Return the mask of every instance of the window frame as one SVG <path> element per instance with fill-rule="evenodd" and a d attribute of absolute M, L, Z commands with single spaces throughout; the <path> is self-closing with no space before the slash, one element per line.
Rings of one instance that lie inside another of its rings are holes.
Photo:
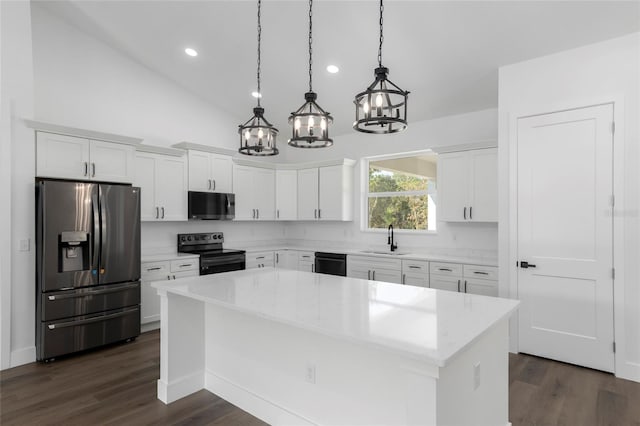
<path fill-rule="evenodd" d="M 438 155 L 438 153 L 430 149 L 424 150 L 365 157 L 362 158 L 361 173 L 360 222 L 360 231 L 371 233 L 387 233 L 387 229 L 375 228 L 369 228 L 368 213 L 368 202 L 373 193 L 373 197 L 380 197 L 411 196 L 429 195 L 428 190 L 420 191 L 387 192 L 369 193 L 369 168 L 371 162 L 409 157 L 428 154 L 434 154 Z M 397 229 L 394 228 L 394 233 L 399 234 L 428 235 L 437 235 L 438 229 L 437 226 L 435 230 Z"/>

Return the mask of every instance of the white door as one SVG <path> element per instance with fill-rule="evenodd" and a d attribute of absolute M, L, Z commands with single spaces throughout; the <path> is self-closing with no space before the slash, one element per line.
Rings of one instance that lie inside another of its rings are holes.
<path fill-rule="evenodd" d="M 338 166 L 319 167 L 319 207 L 318 218 L 324 220 L 342 220 L 343 216 L 343 195 L 344 191 L 343 186 L 344 178 L 343 180 L 344 167 L 341 165 Z"/>
<path fill-rule="evenodd" d="M 90 145 L 91 173 L 91 179 L 108 182 L 132 183 L 134 176 L 134 162 L 135 150 L 134 146 L 122 144 L 91 140 Z"/>
<path fill-rule="evenodd" d="M 89 141 L 86 139 L 61 135 L 37 132 L 36 157 L 37 161 L 36 168 L 36 175 L 40 177 L 46 177 L 84 180 L 89 179 L 90 172 L 89 147 Z"/>
<path fill-rule="evenodd" d="M 444 221 L 466 221 L 469 217 L 469 177 L 470 173 L 469 168 L 469 155 L 465 152 L 455 152 L 457 153 L 440 154 L 438 161 L 438 219 Z"/>
<path fill-rule="evenodd" d="M 470 203 L 468 215 L 469 220 L 481 222 L 498 222 L 498 172 L 497 149 L 493 148 L 487 149 L 469 151 L 471 172 L 470 191 Z"/>
<path fill-rule="evenodd" d="M 235 199 L 235 220 L 254 220 L 256 215 L 256 203 L 254 199 L 253 178 L 253 171 L 251 167 L 233 165 L 233 176 Z"/>
<path fill-rule="evenodd" d="M 313 168 L 311 169 L 306 169 L 298 170 L 298 186 L 297 191 L 298 197 L 298 220 L 313 220 L 317 219 L 318 199 L 318 168 Z"/>
<path fill-rule="evenodd" d="M 518 295 L 522 303 L 519 312 L 519 351 L 606 371 L 614 371 L 613 338 L 612 217 L 612 137 L 613 105 L 608 104 L 520 119 L 518 123 L 518 257 L 521 265 L 518 271 Z M 522 268 L 524 260 L 530 267 Z"/>
<path fill-rule="evenodd" d="M 254 184 L 254 194 L 257 212 L 256 217 L 259 220 L 275 220 L 275 174 L 274 170 L 270 169 L 254 168 L 253 174 Z"/>
<path fill-rule="evenodd" d="M 281 220 L 297 220 L 297 170 L 276 170 L 275 178 L 276 180 L 276 219 Z"/>
<path fill-rule="evenodd" d="M 228 156 L 216 154 L 211 154 L 212 184 L 212 191 L 220 193 L 229 193 L 233 192 L 232 187 L 232 158 Z"/>
<path fill-rule="evenodd" d="M 135 158 L 135 172 L 133 185 L 141 188 L 140 193 L 140 208 L 141 212 L 140 217 L 141 221 L 154 221 L 159 219 L 160 215 L 159 208 L 156 202 L 155 196 L 156 192 L 156 170 L 157 164 L 156 157 L 152 154 L 138 152 Z"/>
<path fill-rule="evenodd" d="M 211 173 L 210 166 L 211 168 L 210 154 L 206 152 L 188 150 L 188 182 L 189 190 L 194 191 L 201 191 L 199 192 L 210 191 L 212 188 Z"/>
<path fill-rule="evenodd" d="M 167 157 L 157 159 L 159 165 L 157 169 L 156 182 L 156 199 L 161 211 L 161 215 L 162 220 L 179 221 L 187 220 L 188 209 L 187 190 L 187 175 L 186 162 L 184 157 Z"/>

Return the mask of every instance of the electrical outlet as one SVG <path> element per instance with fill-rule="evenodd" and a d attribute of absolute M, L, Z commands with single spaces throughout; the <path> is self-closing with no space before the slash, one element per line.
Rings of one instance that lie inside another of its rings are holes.
<path fill-rule="evenodd" d="M 478 389 L 480 385 L 481 380 L 480 377 L 480 363 L 476 363 L 475 365 L 474 363 L 474 390 Z"/>
<path fill-rule="evenodd" d="M 305 378 L 308 383 L 315 384 L 316 380 L 316 366 L 313 364 L 307 364 Z"/>

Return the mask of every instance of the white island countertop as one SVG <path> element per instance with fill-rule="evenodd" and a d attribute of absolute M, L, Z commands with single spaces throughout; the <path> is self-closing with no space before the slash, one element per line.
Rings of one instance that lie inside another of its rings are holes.
<path fill-rule="evenodd" d="M 289 270 L 266 268 L 193 277 L 154 283 L 160 294 L 172 293 L 319 333 L 332 337 L 391 351 L 442 367 L 494 325 L 506 318 L 517 308 L 519 302 L 514 300 L 458 293 L 425 288 Z"/>

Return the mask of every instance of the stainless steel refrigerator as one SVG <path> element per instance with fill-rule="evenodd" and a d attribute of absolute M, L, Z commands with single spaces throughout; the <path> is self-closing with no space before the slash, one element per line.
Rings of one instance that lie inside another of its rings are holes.
<path fill-rule="evenodd" d="M 123 340 L 134 338 L 140 334 L 140 188 L 125 185 L 49 180 L 42 179 L 36 182 L 36 339 L 37 359 L 46 361 L 59 356 Z"/>

